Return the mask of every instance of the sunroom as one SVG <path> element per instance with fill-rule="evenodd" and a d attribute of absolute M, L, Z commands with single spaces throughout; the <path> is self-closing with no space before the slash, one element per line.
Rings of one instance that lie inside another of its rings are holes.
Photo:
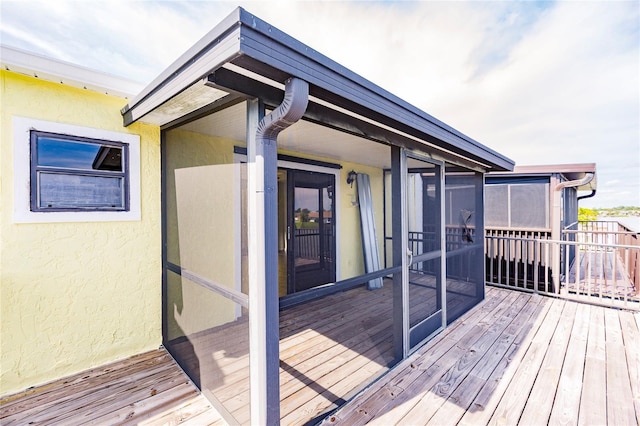
<path fill-rule="evenodd" d="M 122 110 L 125 126 L 140 121 L 160 125 L 162 149 L 163 272 L 163 344 L 229 424 L 307 423 L 337 407 L 484 298 L 483 203 L 484 173 L 513 170 L 513 162 L 359 76 L 239 7 L 159 76 Z"/>

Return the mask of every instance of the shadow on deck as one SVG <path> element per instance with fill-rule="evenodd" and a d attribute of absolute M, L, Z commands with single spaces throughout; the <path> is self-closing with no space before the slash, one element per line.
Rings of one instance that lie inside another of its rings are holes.
<path fill-rule="evenodd" d="M 640 411 L 640 391 L 639 314 L 488 287 L 486 300 L 354 398 L 371 377 L 385 372 L 391 359 L 389 311 L 391 285 L 385 285 L 386 291 L 370 292 L 362 289 L 356 296 L 337 298 L 353 304 L 351 309 L 336 310 L 337 299 L 326 298 L 313 308 L 306 305 L 296 315 L 292 309 L 281 313 L 281 402 L 282 424 L 303 424 L 313 419 L 321 420 L 327 411 L 350 399 L 339 411 L 323 421 L 332 424 L 458 424 L 580 422 L 591 424 L 637 424 Z M 0 403 L 1 424 L 79 424 L 92 422 L 102 424 L 223 424 L 216 412 L 166 352 L 160 349 L 4 398 Z M 243 402 L 242 389 L 231 397 Z M 331 319 L 323 322 L 322 311 Z M 228 389 L 243 387 L 237 382 Z"/>
<path fill-rule="evenodd" d="M 525 293 L 491 288 L 484 303 L 466 315 L 428 343 L 410 358 L 397 365 L 392 371 L 325 420 L 323 424 L 357 425 L 361 424 L 400 425 L 561 424 L 637 424 L 640 419 L 640 355 L 638 351 L 640 314 Z"/>

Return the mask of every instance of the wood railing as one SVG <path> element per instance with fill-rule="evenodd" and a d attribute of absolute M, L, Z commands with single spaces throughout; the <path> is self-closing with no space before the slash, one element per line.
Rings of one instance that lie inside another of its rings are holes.
<path fill-rule="evenodd" d="M 330 227 L 325 227 L 323 236 L 321 232 L 321 228 L 307 228 L 295 229 L 295 239 L 294 254 L 295 258 L 299 258 L 312 260 L 331 259 L 333 256 L 334 245 L 333 240 L 333 229 Z"/>
<path fill-rule="evenodd" d="M 580 300 L 595 303 L 640 310 L 640 253 L 639 234 L 604 223 L 599 226 L 589 223 L 584 225 L 580 223 L 564 231 L 562 241 L 551 240 L 548 234 L 529 231 L 487 230 L 485 237 L 486 283 L 495 285 Z"/>

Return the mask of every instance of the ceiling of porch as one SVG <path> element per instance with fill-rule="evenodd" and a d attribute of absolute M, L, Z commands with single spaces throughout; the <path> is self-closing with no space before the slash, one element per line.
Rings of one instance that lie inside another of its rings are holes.
<path fill-rule="evenodd" d="M 305 120 L 301 120 L 292 126 L 284 130 L 278 137 L 278 149 L 294 152 L 303 155 L 315 156 L 338 161 L 353 162 L 380 168 L 390 168 L 390 152 L 389 147 L 381 143 L 375 142 L 324 126 L 319 125 Z M 240 146 L 246 146 L 246 102 L 238 104 L 183 125 L 180 129 L 237 141 Z"/>

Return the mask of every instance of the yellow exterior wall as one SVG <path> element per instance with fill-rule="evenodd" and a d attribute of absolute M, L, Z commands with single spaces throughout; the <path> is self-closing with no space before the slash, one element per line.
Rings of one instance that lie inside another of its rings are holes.
<path fill-rule="evenodd" d="M 242 228 L 240 215 L 235 213 L 241 198 L 240 189 L 241 165 L 234 163 L 233 141 L 182 130 L 171 130 L 166 133 L 167 172 L 166 176 L 168 260 L 173 263 L 227 288 L 241 291 L 242 273 L 237 267 L 240 261 L 236 256 L 247 251 L 235 246 L 240 240 L 238 234 Z M 176 274 L 168 273 L 167 340 L 189 335 L 234 321 L 240 312 L 236 304 Z"/>
<path fill-rule="evenodd" d="M 160 216 L 160 134 L 159 127 L 137 123 L 127 128 L 123 128 L 120 110 L 126 103 L 124 99 L 54 83 L 2 70 L 0 74 L 1 102 L 0 127 L 1 135 L 0 158 L 0 351 L 0 395 L 8 394 L 67 375 L 158 347 L 161 343 L 161 239 Z M 14 224 L 12 219 L 13 203 L 13 116 L 17 116 L 140 135 L 141 221 L 117 222 Z"/>
<path fill-rule="evenodd" d="M 353 162 L 339 161 L 329 158 L 298 153 L 294 151 L 282 151 L 283 154 L 304 158 L 338 164 L 342 166 L 338 183 L 340 190 L 340 198 L 336 200 L 336 210 L 339 214 L 340 226 L 340 233 L 337 237 L 337 243 L 340 248 L 340 256 L 338 260 L 341 274 L 340 279 L 351 278 L 365 273 L 360 222 L 360 212 L 357 203 L 358 196 L 356 182 L 352 186 L 346 183 L 349 172 L 353 170 L 359 173 L 369 174 L 370 180 L 373 208 L 376 227 L 376 235 L 378 242 L 378 248 L 381 267 L 384 267 L 384 236 L 383 169 L 367 166 Z"/>
<path fill-rule="evenodd" d="M 241 174 L 234 162 L 234 146 L 245 143 L 184 130 L 176 129 L 166 132 L 167 172 L 166 176 L 168 260 L 173 263 L 224 286 L 240 290 L 240 281 L 246 282 L 246 264 L 243 265 L 244 273 L 234 269 L 240 251 L 246 262 L 246 248 L 235 247 L 234 237 L 237 229 L 246 227 L 235 222 L 240 219 L 234 209 L 238 194 L 232 192 L 241 187 L 228 179 L 233 176 Z M 370 177 L 380 259 L 383 264 L 383 173 L 382 169 L 316 156 L 310 156 L 291 151 L 282 151 L 282 154 L 342 164 L 337 183 L 340 187 L 340 198 L 335 201 L 340 220 L 340 233 L 337 240 L 340 250 L 339 262 L 342 279 L 353 277 L 364 273 L 364 265 L 359 210 L 353 203 L 357 198 L 357 187 L 348 185 L 346 181 L 349 171 L 355 170 L 359 173 L 367 173 Z M 235 320 L 234 304 L 191 282 L 169 272 L 167 319 L 168 340 L 195 333 Z M 212 187 L 211 182 L 219 183 Z"/>

